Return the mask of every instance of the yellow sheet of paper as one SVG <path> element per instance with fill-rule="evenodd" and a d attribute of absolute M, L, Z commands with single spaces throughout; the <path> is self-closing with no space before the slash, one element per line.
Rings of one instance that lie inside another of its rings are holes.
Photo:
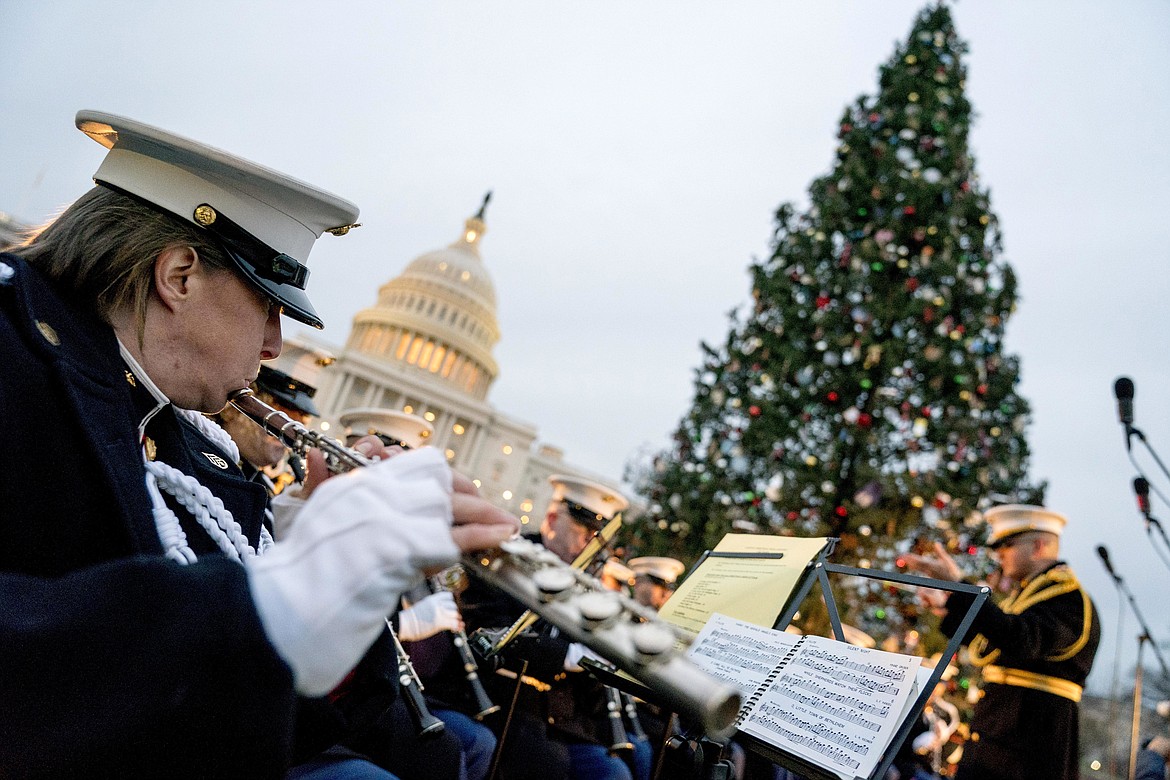
<path fill-rule="evenodd" d="M 685 580 L 659 612 L 660 616 L 693 637 L 698 634 L 712 614 L 716 612 L 756 625 L 771 628 L 788 598 L 797 585 L 807 566 L 826 545 L 826 538 L 806 538 L 744 534 L 729 534 L 714 548 L 713 553 L 783 553 L 783 558 L 760 558 L 708 556 Z"/>

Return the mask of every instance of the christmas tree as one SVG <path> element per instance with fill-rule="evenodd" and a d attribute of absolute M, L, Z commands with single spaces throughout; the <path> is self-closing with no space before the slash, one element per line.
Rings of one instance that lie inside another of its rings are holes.
<path fill-rule="evenodd" d="M 722 348 L 704 344 L 691 411 L 681 420 L 671 448 L 631 472 L 649 507 L 630 545 L 640 553 L 670 554 L 690 562 L 729 532 L 839 537 L 834 562 L 891 569 L 912 545 L 941 540 L 973 571 L 986 570 L 986 557 L 977 549 L 984 530 L 979 510 L 1004 501 L 1041 502 L 1044 488 L 1027 478 L 1029 404 L 1018 394 L 1019 360 L 1005 351 L 1004 331 L 1017 299 L 1015 274 L 1001 255 L 1001 234 L 967 144 L 973 109 L 964 93 L 966 44 L 956 34 L 949 9 L 940 3 L 921 11 L 908 38 L 880 70 L 878 94 L 860 97 L 842 116 L 835 162 L 827 174 L 811 183 L 807 211 L 785 204 L 776 211 L 772 255 L 750 265 L 752 303 L 731 316 L 731 330 Z M 863 627 L 919 617 L 912 599 L 870 583 L 854 593 L 852 621 Z"/>

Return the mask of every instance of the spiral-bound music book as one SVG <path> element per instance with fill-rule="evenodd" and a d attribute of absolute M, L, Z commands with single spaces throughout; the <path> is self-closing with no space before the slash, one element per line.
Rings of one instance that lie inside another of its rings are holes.
<path fill-rule="evenodd" d="M 869 777 L 885 753 L 914 702 L 919 686 L 920 658 L 856 646 L 818 636 L 790 634 L 714 614 L 687 652 L 693 661 L 711 675 L 739 687 L 745 700 L 735 727 L 739 730 L 844 780 Z"/>

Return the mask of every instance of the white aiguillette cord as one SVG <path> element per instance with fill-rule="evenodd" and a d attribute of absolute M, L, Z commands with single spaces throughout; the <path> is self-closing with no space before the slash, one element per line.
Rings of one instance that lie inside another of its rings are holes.
<path fill-rule="evenodd" d="M 224 554 L 237 561 L 266 552 L 273 542 L 267 528 L 261 527 L 259 546 L 253 549 L 241 527 L 221 501 L 196 479 L 163 462 L 152 459 L 147 455 L 145 429 L 150 420 L 171 402 L 149 377 L 134 357 L 119 340 L 119 348 L 122 356 L 136 380 L 142 383 L 158 403 L 140 422 L 138 431 L 145 471 L 145 485 L 151 498 L 153 519 L 166 557 L 183 565 L 194 563 L 198 558 L 190 547 L 179 520 L 162 495 L 163 491 L 173 496 L 178 503 L 188 510 Z M 240 452 L 228 433 L 198 412 L 172 407 L 177 415 L 197 428 L 201 433 L 238 462 Z"/>

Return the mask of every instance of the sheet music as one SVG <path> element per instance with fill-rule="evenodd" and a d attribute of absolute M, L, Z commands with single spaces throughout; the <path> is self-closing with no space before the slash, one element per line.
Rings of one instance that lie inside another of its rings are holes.
<path fill-rule="evenodd" d="M 712 676 L 739 688 L 746 706 L 750 698 L 763 684 L 779 662 L 800 640 L 800 636 L 753 625 L 717 613 L 712 616 L 688 650 L 688 655 L 694 663 Z"/>
<path fill-rule="evenodd" d="M 849 645 L 817 636 L 806 636 L 785 668 L 758 699 L 739 729 L 831 770 L 844 778 L 867 777 L 874 769 L 897 730 L 908 699 L 915 691 L 920 658 Z"/>

